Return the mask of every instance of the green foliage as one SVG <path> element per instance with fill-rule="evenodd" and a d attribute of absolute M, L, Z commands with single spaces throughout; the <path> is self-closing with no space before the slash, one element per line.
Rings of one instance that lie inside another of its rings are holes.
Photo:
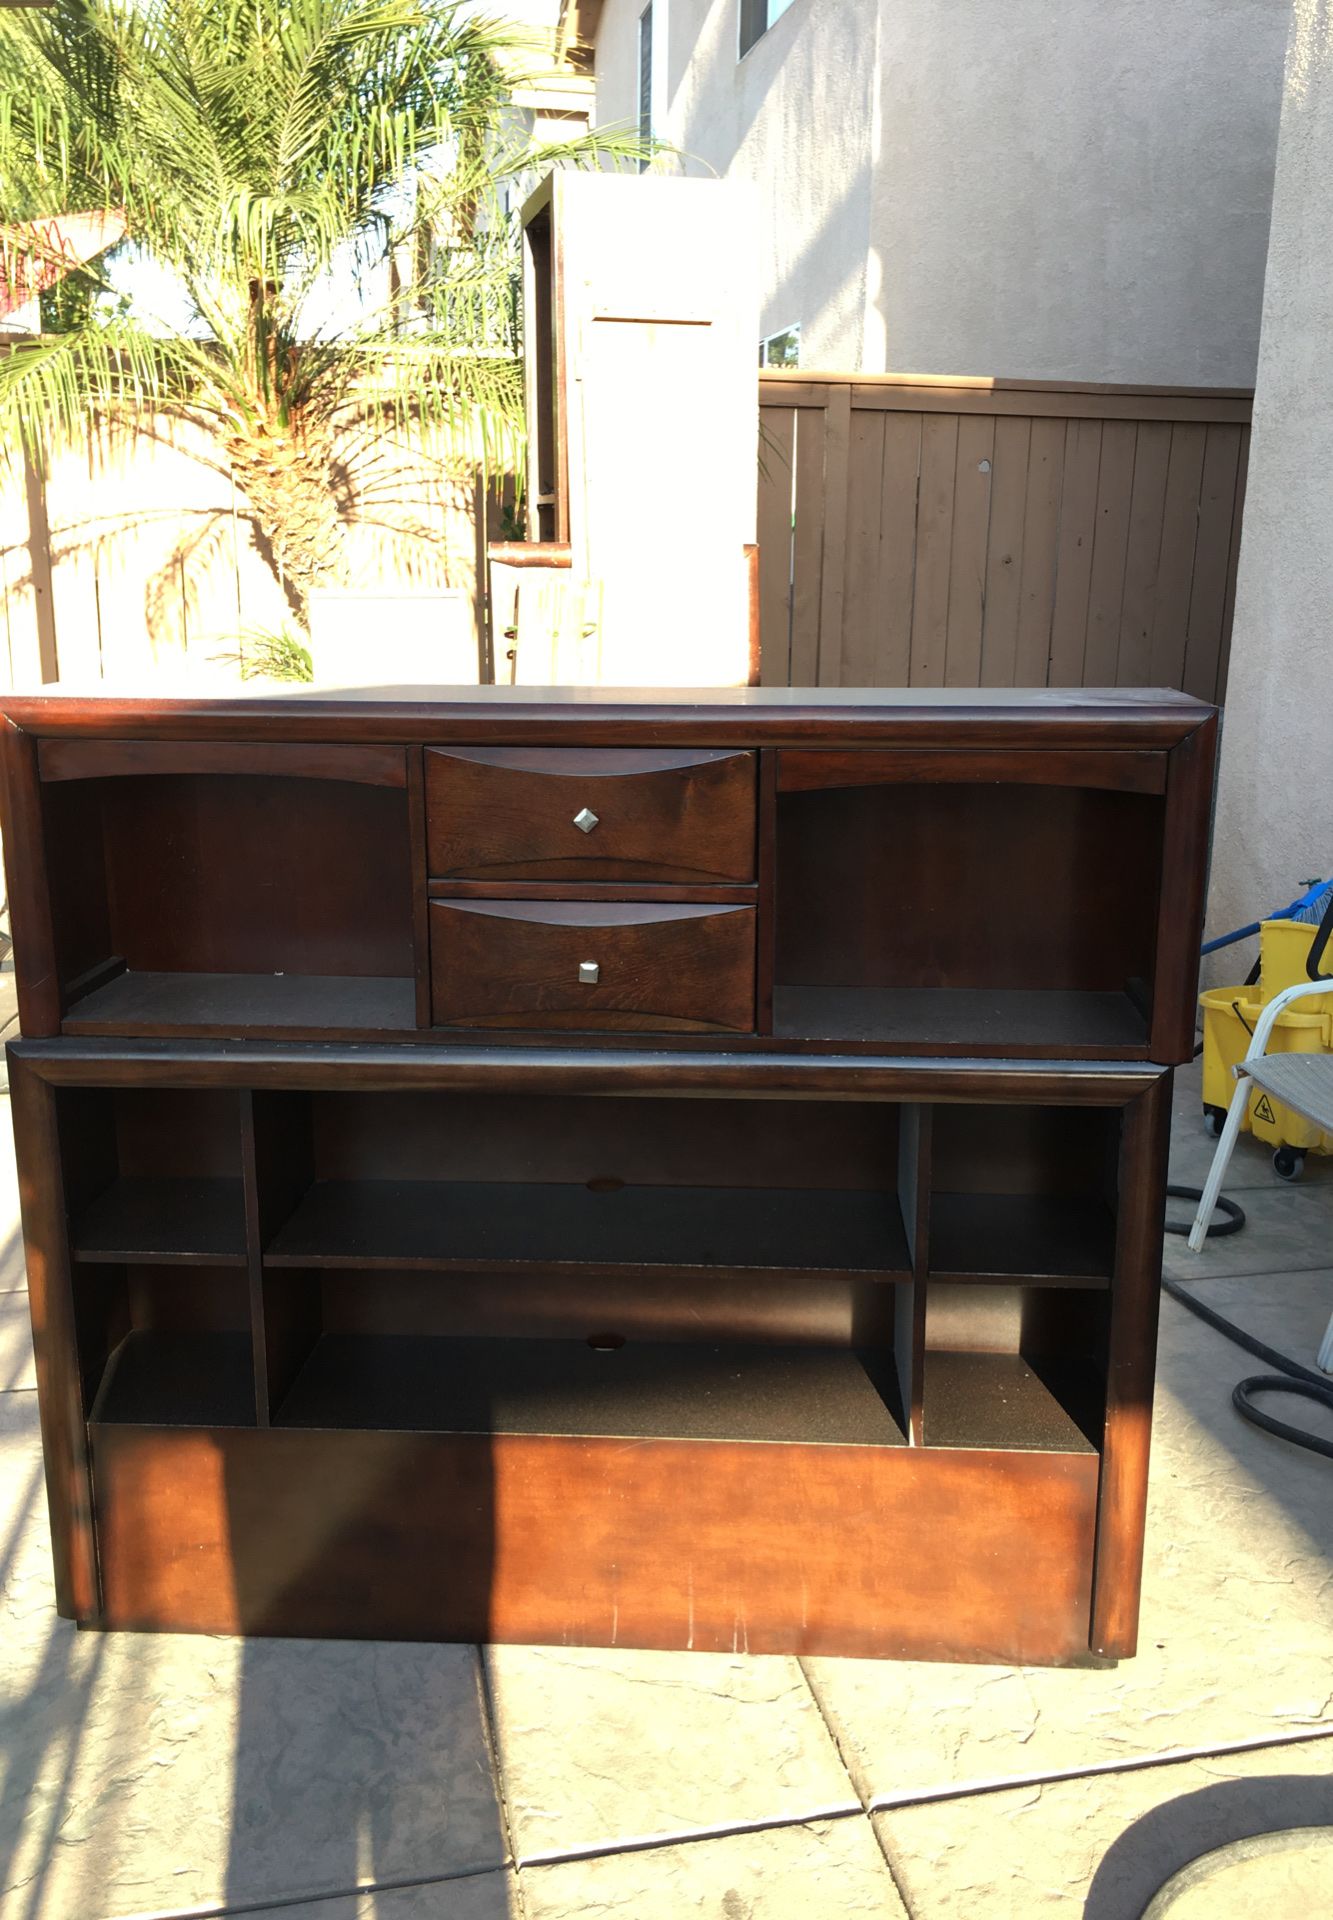
<path fill-rule="evenodd" d="M 262 679 L 290 683 L 311 683 L 315 677 L 312 656 L 301 635 L 290 626 L 284 625 L 276 630 L 248 625 L 225 637 L 236 642 L 235 649 L 212 656 L 218 663 L 237 666 L 242 681 Z"/>
<path fill-rule="evenodd" d="M 0 12 L 0 200 L 10 221 L 115 206 L 126 211 L 131 257 L 165 270 L 190 303 L 186 329 L 166 328 L 138 305 L 67 310 L 60 331 L 0 356 L 0 443 L 9 450 L 80 437 L 93 415 L 187 414 L 216 428 L 268 537 L 297 614 L 310 586 L 337 574 L 334 438 L 352 424 L 413 434 L 444 426 L 468 433 L 493 467 L 512 461 L 521 432 L 521 384 L 516 349 L 514 237 L 505 186 L 558 165 L 635 162 L 643 151 L 636 135 L 613 129 L 533 152 L 523 117 L 507 107 L 514 84 L 536 57 L 522 31 L 450 0 L 57 0 L 43 9 Z M 333 268 L 352 276 L 362 296 L 336 327 L 317 318 Z"/>

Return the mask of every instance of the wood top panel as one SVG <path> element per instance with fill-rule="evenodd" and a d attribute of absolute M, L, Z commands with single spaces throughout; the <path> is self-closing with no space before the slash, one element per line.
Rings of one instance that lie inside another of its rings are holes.
<path fill-rule="evenodd" d="M 938 744 L 1169 746 L 1190 735 L 1215 709 L 1170 689 L 924 688 L 896 689 L 808 688 L 622 689 L 598 687 L 368 687 L 329 697 L 320 693 L 194 701 L 42 696 L 10 699 L 1 710 L 13 726 L 41 737 L 102 737 L 132 740 L 216 740 L 409 742 L 536 746 L 562 742 L 709 746 L 792 745 L 835 737 L 842 742 Z"/>

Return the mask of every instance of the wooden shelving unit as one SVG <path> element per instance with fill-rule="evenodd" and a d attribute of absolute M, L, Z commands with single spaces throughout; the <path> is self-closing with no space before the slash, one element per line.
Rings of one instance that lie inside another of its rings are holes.
<path fill-rule="evenodd" d="M 550 1641 L 730 1649 L 742 1614 L 751 1650 L 1060 1662 L 1131 1653 L 1135 1637 L 1171 1065 L 1189 1056 L 1214 717 L 1178 696 L 893 696 L 551 699 L 493 690 L 434 704 L 415 698 L 185 707 L 39 702 L 10 706 L 6 834 L 24 1037 L 9 1049 L 61 1608 L 89 1626 Z"/>

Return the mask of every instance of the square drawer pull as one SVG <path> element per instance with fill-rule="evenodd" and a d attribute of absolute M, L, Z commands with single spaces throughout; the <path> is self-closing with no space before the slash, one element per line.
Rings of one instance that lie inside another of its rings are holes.
<path fill-rule="evenodd" d="M 573 817 L 573 822 L 583 833 L 588 834 L 599 824 L 599 816 L 585 805 Z"/>
<path fill-rule="evenodd" d="M 578 974 L 579 984 L 594 985 L 598 983 L 600 971 L 599 964 L 594 961 L 584 961 L 579 963 Z"/>

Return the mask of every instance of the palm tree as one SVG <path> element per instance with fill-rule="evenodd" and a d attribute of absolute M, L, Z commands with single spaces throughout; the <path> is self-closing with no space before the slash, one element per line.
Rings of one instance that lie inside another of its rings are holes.
<path fill-rule="evenodd" d="M 212 428 L 262 531 L 293 612 L 304 626 L 310 589 L 340 578 L 342 545 L 335 462 L 348 460 L 348 432 L 430 434 L 445 424 L 512 454 L 522 413 L 514 318 L 514 239 L 502 196 L 506 183 L 556 165 L 631 161 L 642 152 L 637 139 L 619 129 L 536 150 L 509 102 L 525 36 L 452 0 L 58 0 L 48 9 L 0 15 L 0 204 L 11 221 L 110 207 L 124 211 L 134 267 L 128 297 L 73 304 L 67 329 L 17 343 L 0 357 L 0 441 L 10 450 L 76 441 L 97 422 L 187 417 Z M 145 288 L 179 288 L 188 317 L 167 323 L 144 309 Z"/>

